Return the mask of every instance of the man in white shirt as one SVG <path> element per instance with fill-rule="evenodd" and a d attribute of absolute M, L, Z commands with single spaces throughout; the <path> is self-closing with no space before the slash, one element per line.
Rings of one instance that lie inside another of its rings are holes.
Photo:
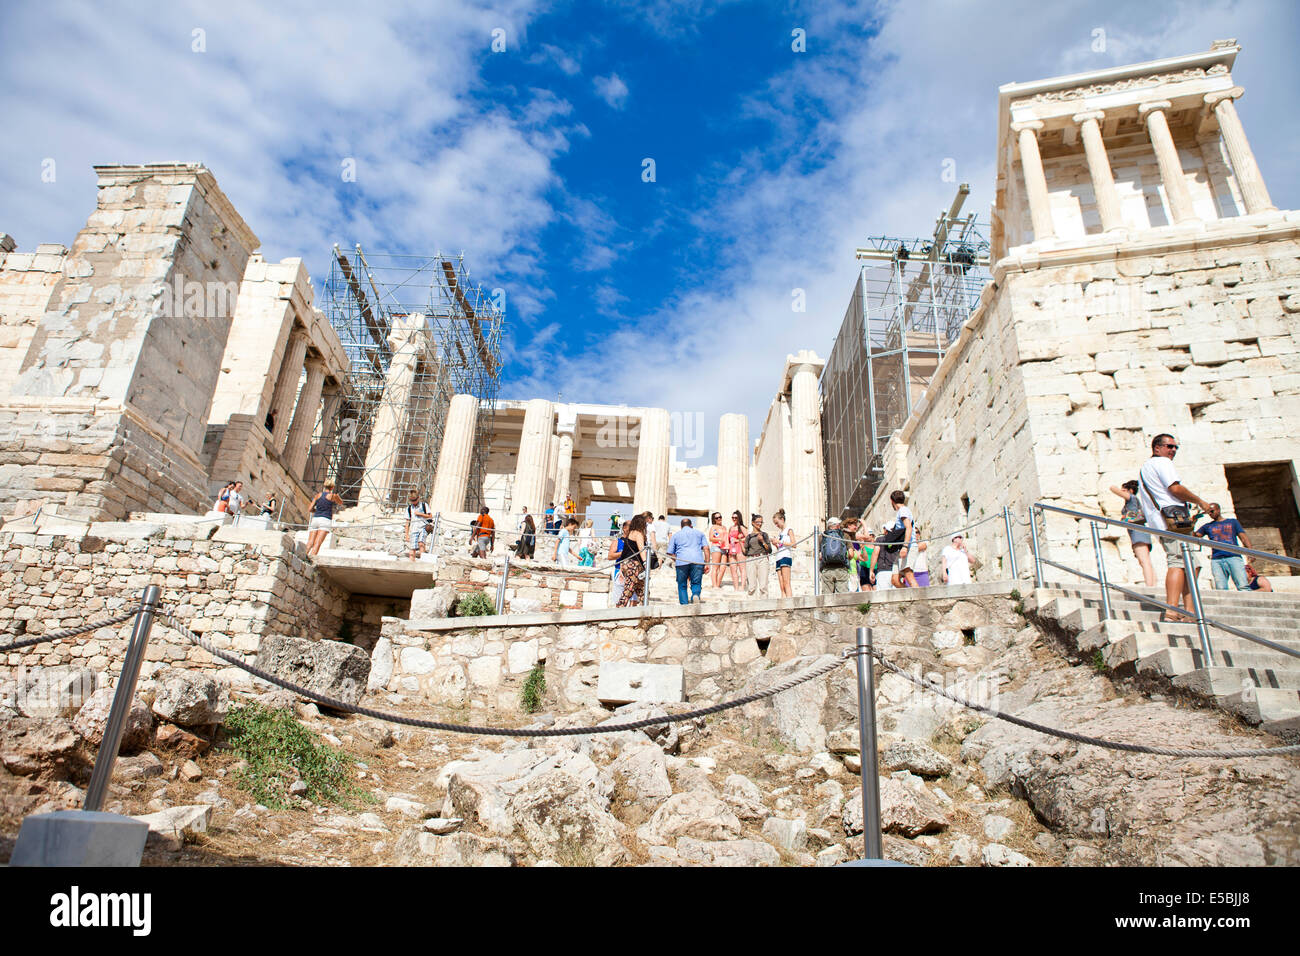
<path fill-rule="evenodd" d="M 1173 460 L 1179 446 L 1173 435 L 1159 434 L 1152 441 L 1153 456 L 1142 465 L 1139 475 L 1139 499 L 1149 528 L 1169 530 L 1161 512 L 1162 508 L 1183 503 L 1193 503 L 1207 512 L 1210 508 L 1205 501 L 1181 484 Z M 1181 541 L 1161 538 L 1167 561 L 1166 588 L 1166 604 L 1177 606 L 1181 603 L 1188 611 L 1195 613 L 1189 583 L 1186 577 Z M 1187 622 L 1195 619 L 1166 610 L 1161 617 L 1162 621 Z M 1200 569 L 1193 558 L 1192 575 L 1198 574 Z"/>
<path fill-rule="evenodd" d="M 653 531 L 656 541 L 662 546 L 666 546 L 671 538 L 671 530 L 664 515 L 659 515 L 653 526 Z"/>
<path fill-rule="evenodd" d="M 945 547 L 941 553 L 942 572 L 944 583 L 952 585 L 968 584 L 972 583 L 971 570 L 971 557 L 965 546 L 962 534 L 953 535 L 951 544 Z"/>
<path fill-rule="evenodd" d="M 242 492 L 243 488 L 243 481 L 236 481 L 230 493 L 228 501 L 228 510 L 233 516 L 238 517 L 240 513 L 244 499 Z"/>

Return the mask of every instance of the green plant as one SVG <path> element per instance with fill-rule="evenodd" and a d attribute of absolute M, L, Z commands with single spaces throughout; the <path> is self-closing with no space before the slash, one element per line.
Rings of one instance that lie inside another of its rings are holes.
<path fill-rule="evenodd" d="M 1100 674 L 1106 671 L 1106 665 L 1103 653 L 1101 649 L 1096 649 L 1090 663 L 1094 671 Z"/>
<path fill-rule="evenodd" d="M 481 592 L 463 596 L 456 603 L 456 617 L 462 617 L 492 615 L 496 614 L 494 598 L 485 592 Z"/>
<path fill-rule="evenodd" d="M 864 602 L 857 605 L 857 609 L 863 614 L 867 614 L 870 610 L 872 606 L 871 602 Z"/>
<path fill-rule="evenodd" d="M 525 713 L 531 714 L 537 710 L 547 689 L 544 666 L 540 663 L 536 663 L 533 667 L 525 681 L 521 690 L 520 703 Z"/>
<path fill-rule="evenodd" d="M 234 754 L 246 763 L 235 771 L 236 783 L 260 803 L 272 809 L 290 808 L 289 787 L 298 779 L 307 785 L 305 796 L 316 803 L 328 802 L 349 805 L 354 798 L 372 802 L 373 797 L 352 782 L 355 759 L 323 742 L 318 735 L 301 724 L 289 708 L 267 708 L 255 702 L 232 706 L 224 720 Z"/>
<path fill-rule="evenodd" d="M 1022 597 L 1021 592 L 1017 589 L 1012 589 L 1010 593 L 1011 598 L 1016 601 L 1021 601 Z"/>

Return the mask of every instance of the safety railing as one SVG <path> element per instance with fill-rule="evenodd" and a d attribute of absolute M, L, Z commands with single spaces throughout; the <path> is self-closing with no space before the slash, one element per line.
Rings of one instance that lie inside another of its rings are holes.
<path fill-rule="evenodd" d="M 1202 653 L 1208 666 L 1214 666 L 1215 660 L 1210 628 L 1216 629 L 1291 657 L 1300 658 L 1300 651 L 1207 616 L 1203 605 L 1198 576 L 1193 570 L 1192 551 L 1208 545 L 1215 549 L 1243 556 L 1260 558 L 1294 567 L 1300 567 L 1300 560 L 1286 556 L 1204 539 L 1069 509 L 1037 501 L 1031 506 L 1030 527 L 1036 587 L 1044 587 L 1043 566 L 1049 566 L 1099 585 L 1103 621 L 1112 619 L 1110 592 L 1114 591 L 1181 617 L 1186 617 L 1187 608 L 1166 603 L 1151 595 L 1113 583 L 1108 578 L 1101 546 L 1099 527 L 1112 526 L 1128 531 L 1141 532 L 1180 544 L 1184 569 L 1185 593 L 1190 595 Z M 1048 558 L 1040 541 L 1037 517 L 1049 512 L 1061 514 L 1089 524 L 1097 567 L 1094 575 Z"/>

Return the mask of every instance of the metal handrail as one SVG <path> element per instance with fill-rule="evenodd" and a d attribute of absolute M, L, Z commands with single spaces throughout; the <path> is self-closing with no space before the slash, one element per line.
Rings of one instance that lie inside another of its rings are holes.
<path fill-rule="evenodd" d="M 1211 546 L 1216 550 L 1228 551 L 1245 556 L 1257 557 L 1300 568 L 1300 559 L 1224 543 L 1201 537 L 1190 536 L 1155 528 L 1148 525 L 1131 523 L 1098 515 L 1093 515 L 1035 501 L 1033 507 L 1040 510 L 1056 512 L 1080 519 L 1117 526 L 1132 531 L 1141 531 L 1199 546 Z"/>
<path fill-rule="evenodd" d="M 1245 556 L 1256 556 L 1300 568 L 1300 560 L 1288 557 L 1131 523 L 1035 501 L 1030 509 L 1031 543 L 1034 553 L 1036 586 L 1044 586 L 1042 566 L 1047 565 L 1098 584 L 1101 591 L 1103 622 L 1112 618 L 1108 591 L 1112 589 L 1141 602 L 1183 615 L 1187 613 L 1185 607 L 1172 605 L 1144 593 L 1111 583 L 1106 578 L 1097 529 L 1097 524 L 1105 524 L 1141 531 L 1181 542 L 1186 566 L 1191 564 L 1189 546 L 1210 546 Z M 1098 567 L 1096 576 L 1049 559 L 1042 555 L 1033 511 L 1051 511 L 1090 523 Z M 1189 593 L 1192 598 L 1203 653 L 1208 666 L 1214 666 L 1214 656 L 1208 628 L 1212 627 L 1291 657 L 1300 658 L 1300 651 L 1205 616 L 1196 574 L 1185 574 Z"/>

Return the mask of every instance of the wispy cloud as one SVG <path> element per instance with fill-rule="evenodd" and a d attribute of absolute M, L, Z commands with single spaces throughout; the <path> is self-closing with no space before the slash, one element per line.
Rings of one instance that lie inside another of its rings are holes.
<path fill-rule="evenodd" d="M 629 90 L 626 84 L 617 73 L 613 73 L 608 76 L 598 76 L 593 79 L 593 85 L 597 94 L 612 108 L 620 110 L 625 107 L 629 94 Z"/>

